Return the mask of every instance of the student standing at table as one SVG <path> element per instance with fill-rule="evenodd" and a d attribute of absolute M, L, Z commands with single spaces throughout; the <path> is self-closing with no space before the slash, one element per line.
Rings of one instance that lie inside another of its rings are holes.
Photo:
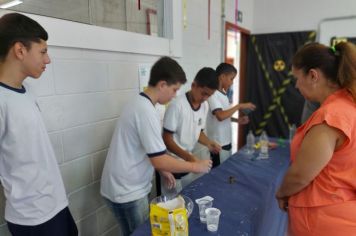
<path fill-rule="evenodd" d="M 210 160 L 204 160 L 196 162 L 181 162 L 166 154 L 166 147 L 163 141 L 161 131 L 161 126 L 159 114 L 155 107 L 155 104 L 167 104 L 175 95 L 178 90 L 186 81 L 186 77 L 184 71 L 176 61 L 168 57 L 163 57 L 156 62 L 153 66 L 150 73 L 149 85 L 146 90 L 131 101 L 124 107 L 121 115 L 118 120 L 116 128 L 113 135 L 102 175 L 101 184 L 101 193 L 105 198 L 109 206 L 112 210 L 123 233 L 126 236 L 130 235 L 138 226 L 148 219 L 149 213 L 148 195 L 151 190 L 151 184 L 154 168 L 159 171 L 165 178 L 169 187 L 174 187 L 176 181 L 170 172 L 176 173 L 183 172 L 205 173 L 209 171 L 212 165 Z"/>
<path fill-rule="evenodd" d="M 184 162 L 197 162 L 199 159 L 195 156 L 192 153 L 194 147 L 198 142 L 204 145 L 212 152 L 219 152 L 221 148 L 219 144 L 214 141 L 209 139 L 203 132 L 205 126 L 208 109 L 208 105 L 206 101 L 215 91 L 218 87 L 218 80 L 217 75 L 214 69 L 208 67 L 200 69 L 191 85 L 191 90 L 173 100 L 168 107 L 164 117 L 163 128 L 163 138 L 168 150 Z M 181 177 L 188 181 L 191 176 L 175 175 L 177 182 L 176 192 L 179 192 L 182 188 Z M 167 193 L 167 189 L 162 185 L 162 190 L 163 194 Z"/>
<path fill-rule="evenodd" d="M 237 119 L 232 116 L 236 111 L 246 109 L 251 111 L 256 108 L 254 104 L 250 103 L 242 103 L 231 106 L 227 94 L 227 90 L 233 85 L 233 81 L 237 74 L 237 70 L 233 65 L 226 63 L 222 63 L 215 69 L 219 80 L 219 86 L 217 91 L 213 95 L 208 98 L 209 110 L 207 118 L 206 132 L 209 138 L 218 142 L 221 146 L 221 151 L 217 153 L 210 153 L 214 168 L 231 156 L 231 150 L 232 132 L 231 121 L 240 123 L 241 124 L 247 124 L 249 121 L 248 116 L 242 116 Z"/>
<path fill-rule="evenodd" d="M 5 217 L 9 230 L 13 236 L 26 236 L 30 235 L 43 236 L 74 236 L 78 234 L 77 228 L 68 207 L 68 202 L 65 190 L 57 162 L 46 128 L 42 119 L 39 107 L 34 98 L 26 89 L 23 84 L 26 77 L 39 78 L 46 69 L 46 65 L 50 63 L 50 59 L 47 53 L 47 43 L 48 35 L 41 25 L 26 16 L 16 13 L 5 14 L 0 19 L 0 178 L 6 198 Z"/>
<path fill-rule="evenodd" d="M 304 97 L 313 102 L 319 102 L 321 105 L 297 131 L 291 143 L 291 157 L 292 163 L 284 178 L 283 182 L 276 195 L 280 208 L 287 211 L 289 215 L 289 227 L 290 235 L 356 235 L 356 118 L 356 49 L 353 44 L 344 42 L 330 48 L 318 43 L 309 44 L 300 49 L 293 58 L 292 65 L 292 71 L 297 80 L 296 86 Z"/>

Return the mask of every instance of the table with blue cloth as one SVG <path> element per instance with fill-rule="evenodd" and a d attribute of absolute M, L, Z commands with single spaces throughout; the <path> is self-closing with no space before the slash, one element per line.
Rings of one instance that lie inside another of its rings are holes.
<path fill-rule="evenodd" d="M 183 189 L 182 194 L 191 198 L 194 202 L 194 209 L 192 214 L 189 219 L 189 235 L 193 236 L 210 235 L 232 236 L 236 235 L 243 236 L 284 236 L 287 228 L 287 214 L 283 212 L 279 209 L 275 198 L 275 194 L 289 165 L 289 143 L 280 141 L 278 147 L 269 151 L 269 159 L 261 160 L 257 160 L 258 152 L 252 155 L 247 155 L 244 149 L 232 155 L 229 159 L 209 173 L 199 178 Z M 213 206 L 221 210 L 219 227 L 217 233 L 211 233 L 207 231 L 206 224 L 201 223 L 199 219 L 199 209 L 194 200 L 208 195 L 214 198 Z M 149 221 L 136 230 L 133 234 L 135 236 L 151 235 L 151 231 Z"/>

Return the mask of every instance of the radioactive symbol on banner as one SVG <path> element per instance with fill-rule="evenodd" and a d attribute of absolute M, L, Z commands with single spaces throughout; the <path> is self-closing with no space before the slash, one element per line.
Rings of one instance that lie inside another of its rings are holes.
<path fill-rule="evenodd" d="M 278 71 L 282 71 L 284 70 L 286 66 L 284 61 L 282 60 L 276 60 L 274 63 L 273 67 L 275 71 L 280 72 Z"/>
<path fill-rule="evenodd" d="M 267 125 L 268 124 L 268 120 L 272 117 L 272 113 L 278 108 L 284 121 L 288 126 L 291 126 L 287 115 L 283 106 L 281 102 L 282 95 L 284 94 L 292 80 L 292 73 L 290 70 L 287 75 L 287 76 L 283 81 L 280 87 L 276 88 L 265 63 L 258 47 L 256 43 L 256 37 L 254 36 L 250 39 L 253 45 L 260 65 L 263 72 L 263 76 L 272 92 L 273 98 L 266 111 L 263 115 L 262 121 L 259 122 L 258 126 L 255 131 L 256 135 L 260 135 Z M 316 32 L 314 31 L 309 34 L 307 41 L 303 44 L 307 44 L 315 41 Z M 280 61 L 284 64 L 283 68 L 279 65 L 277 66 L 280 71 L 285 70 L 285 64 L 283 60 L 278 60 L 275 62 Z M 278 71 L 277 69 L 274 70 Z M 275 68 L 275 64 L 274 67 Z"/>

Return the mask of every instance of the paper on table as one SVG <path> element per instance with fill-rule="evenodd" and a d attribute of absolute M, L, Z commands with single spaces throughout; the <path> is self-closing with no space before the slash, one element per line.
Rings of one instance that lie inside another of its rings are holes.
<path fill-rule="evenodd" d="M 208 196 L 205 196 L 201 198 L 195 200 L 195 201 L 198 205 L 200 201 L 203 200 L 213 201 L 215 199 L 213 197 L 206 195 Z"/>
<path fill-rule="evenodd" d="M 185 203 L 184 199 L 180 196 L 179 196 L 175 198 L 174 199 L 163 202 L 157 203 L 158 206 L 164 208 L 168 210 L 173 210 L 179 208 L 183 208 L 185 207 Z"/>

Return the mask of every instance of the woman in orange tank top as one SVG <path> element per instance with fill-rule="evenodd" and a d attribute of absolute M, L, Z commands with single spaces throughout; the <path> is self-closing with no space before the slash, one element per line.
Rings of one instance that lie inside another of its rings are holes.
<path fill-rule="evenodd" d="M 293 58 L 292 71 L 296 79 L 296 86 L 304 97 L 310 101 L 319 102 L 321 105 L 302 126 L 298 128 L 291 144 L 291 164 L 276 195 L 277 200 L 281 209 L 288 212 L 289 220 L 288 235 L 299 236 L 343 236 L 356 235 L 356 102 L 356 48 L 353 44 L 344 42 L 330 48 L 318 43 L 309 44 L 300 49 Z"/>

